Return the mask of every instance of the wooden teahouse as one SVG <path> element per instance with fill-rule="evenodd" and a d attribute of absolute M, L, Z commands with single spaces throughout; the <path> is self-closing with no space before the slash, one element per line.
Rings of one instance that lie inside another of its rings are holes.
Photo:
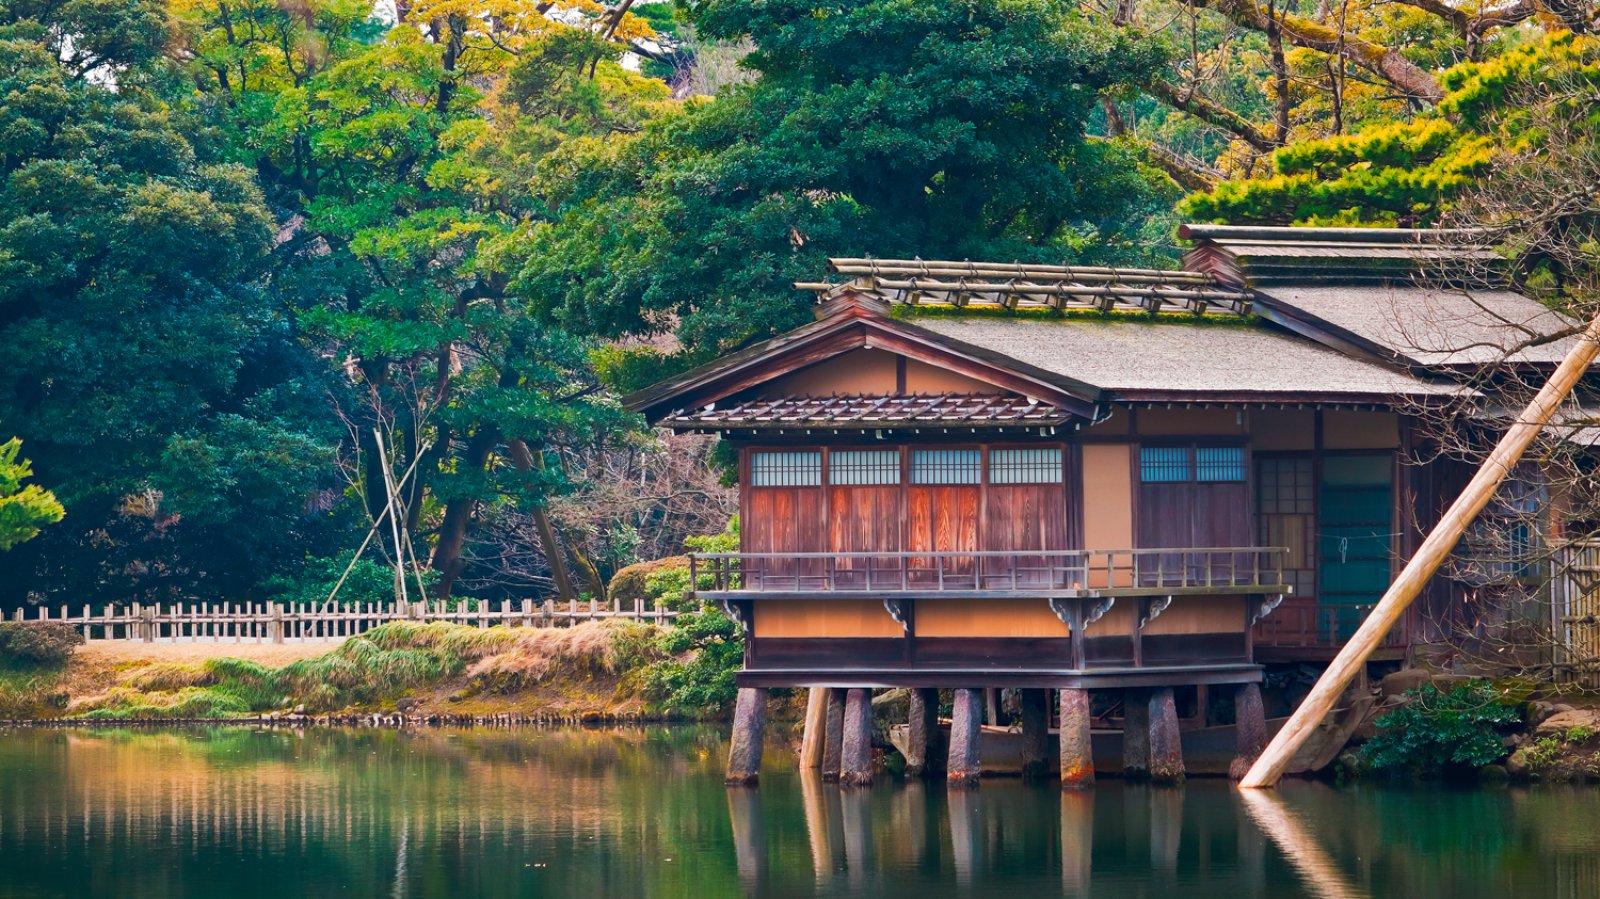
<path fill-rule="evenodd" d="M 1452 470 L 1402 464 L 1421 416 L 1474 402 L 1462 376 L 1501 357 L 1530 328 L 1558 331 L 1567 323 L 1532 300 L 1480 283 L 1494 274 L 1494 257 L 1437 233 L 1393 230 L 1250 229 L 1190 225 L 1187 271 L 1160 271 L 911 260 L 833 259 L 830 282 L 798 285 L 818 295 L 816 322 L 748 347 L 627 398 L 661 428 L 716 434 L 738 447 L 742 545 L 739 552 L 693 557 L 698 595 L 724 606 L 748 633 L 730 781 L 754 780 L 765 687 L 829 687 L 827 774 L 865 781 L 870 689 L 912 687 L 911 764 L 938 768 L 937 689 L 955 690 L 947 769 L 953 781 L 974 778 L 986 690 L 1020 688 L 1024 764 L 1044 766 L 1047 720 L 1058 717 L 1063 783 L 1091 781 L 1090 713 L 1120 703 L 1125 769 L 1167 780 L 1183 777 L 1175 688 L 1190 706 L 1223 689 L 1236 699 L 1241 764 L 1258 752 L 1265 734 L 1259 685 L 1267 661 L 1324 661 L 1382 593 L 1395 566 L 1451 494 Z M 1524 350 L 1517 360 L 1534 368 L 1560 360 L 1563 341 Z M 1453 287 L 1420 287 L 1445 262 L 1462 275 Z M 1423 635 L 1408 627 L 1392 639 L 1396 655 Z"/>

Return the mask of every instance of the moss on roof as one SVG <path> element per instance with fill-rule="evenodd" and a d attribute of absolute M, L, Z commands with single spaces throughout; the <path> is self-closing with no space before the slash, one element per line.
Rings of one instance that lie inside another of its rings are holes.
<path fill-rule="evenodd" d="M 1224 313 L 1204 315 L 1166 312 L 1162 313 L 1073 309 L 1064 310 L 1038 306 L 1009 309 L 1002 306 L 988 305 L 959 307 L 951 304 L 896 304 L 890 310 L 891 317 L 914 322 L 919 319 L 947 319 L 951 318 L 1059 321 L 1075 321 L 1110 324 L 1153 325 L 1172 325 L 1194 327 L 1258 328 L 1263 324 L 1254 316 L 1244 316 Z"/>

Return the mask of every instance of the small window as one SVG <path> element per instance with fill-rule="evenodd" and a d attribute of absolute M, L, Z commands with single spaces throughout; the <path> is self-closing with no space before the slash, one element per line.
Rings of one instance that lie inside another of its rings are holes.
<path fill-rule="evenodd" d="M 751 486 L 756 487 L 801 487 L 821 485 L 821 451 L 801 451 L 797 452 L 756 452 L 751 454 Z"/>
<path fill-rule="evenodd" d="M 1062 452 L 1061 448 L 1032 448 L 1028 449 L 997 449 L 990 452 L 990 484 L 1054 484 L 1063 482 Z"/>
<path fill-rule="evenodd" d="M 829 483 L 835 485 L 859 486 L 882 485 L 898 485 L 901 479 L 901 453 L 897 450 L 865 450 L 861 451 L 833 451 L 829 458 Z"/>
<path fill-rule="evenodd" d="M 954 450 L 916 450 L 912 452 L 911 469 L 911 483 L 921 485 L 975 485 L 980 483 L 982 474 L 980 452 L 975 449 L 958 449 Z"/>
<path fill-rule="evenodd" d="M 1231 446 L 1229 447 L 1196 447 L 1196 479 L 1201 482 L 1245 482 L 1244 447 Z"/>
<path fill-rule="evenodd" d="M 1141 482 L 1148 483 L 1185 482 L 1192 480 L 1190 451 L 1189 447 L 1141 447 L 1140 454 Z"/>

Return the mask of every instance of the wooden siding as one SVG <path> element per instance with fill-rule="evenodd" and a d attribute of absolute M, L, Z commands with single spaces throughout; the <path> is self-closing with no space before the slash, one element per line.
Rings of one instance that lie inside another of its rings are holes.
<path fill-rule="evenodd" d="M 835 394 L 880 394 L 889 395 L 906 392 L 898 387 L 898 372 L 902 357 L 880 349 L 857 349 L 812 365 L 771 381 L 761 387 L 757 396 L 768 399 L 790 396 L 825 396 Z"/>
<path fill-rule="evenodd" d="M 915 633 L 918 638 L 927 637 L 1068 637 L 1071 630 L 1051 611 L 1045 600 L 1027 598 L 974 601 L 923 598 L 915 601 Z"/>
<path fill-rule="evenodd" d="M 898 392 L 907 394 L 928 393 L 985 393 L 994 391 L 995 385 L 914 359 L 904 359 L 903 384 Z M 854 388 L 858 393 L 860 388 Z"/>
<path fill-rule="evenodd" d="M 1136 415 L 1135 431 L 1142 436 L 1219 436 L 1243 434 L 1242 412 L 1230 409 L 1138 409 Z"/>
<path fill-rule="evenodd" d="M 1248 421 L 1251 440 L 1256 451 L 1310 451 L 1316 447 L 1316 411 L 1309 409 L 1287 409 L 1283 410 L 1258 410 L 1250 412 Z"/>
<path fill-rule="evenodd" d="M 1399 416 L 1395 413 L 1342 410 L 1325 410 L 1323 414 L 1323 448 L 1328 449 L 1394 449 L 1400 446 Z"/>
<path fill-rule="evenodd" d="M 882 602 L 873 600 L 827 600 L 792 600 L 757 603 L 754 611 L 752 625 L 755 638 L 835 638 L 848 637 L 871 638 L 901 638 L 904 628 L 889 615 Z"/>

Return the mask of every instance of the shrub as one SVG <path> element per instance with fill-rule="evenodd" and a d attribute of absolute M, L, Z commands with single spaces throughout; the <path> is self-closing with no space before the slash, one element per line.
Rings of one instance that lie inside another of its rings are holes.
<path fill-rule="evenodd" d="M 67 662 L 75 648 L 85 642 L 84 637 L 69 625 L 61 622 L 0 622 L 0 662 L 16 667 L 59 667 Z"/>
<path fill-rule="evenodd" d="M 1378 734 L 1360 748 L 1361 757 L 1376 770 L 1409 771 L 1424 776 L 1474 769 L 1501 760 L 1507 754 L 1502 732 L 1520 723 L 1520 712 L 1485 681 L 1463 682 L 1445 693 L 1432 683 L 1406 693 L 1407 703 L 1377 719 Z"/>
<path fill-rule="evenodd" d="M 700 718 L 714 717 L 723 713 L 736 695 L 735 674 L 742 665 L 744 648 L 735 623 L 719 610 L 707 607 L 700 611 L 680 615 L 661 637 L 658 648 L 672 657 L 648 667 L 643 676 L 646 697 L 669 714 Z"/>

